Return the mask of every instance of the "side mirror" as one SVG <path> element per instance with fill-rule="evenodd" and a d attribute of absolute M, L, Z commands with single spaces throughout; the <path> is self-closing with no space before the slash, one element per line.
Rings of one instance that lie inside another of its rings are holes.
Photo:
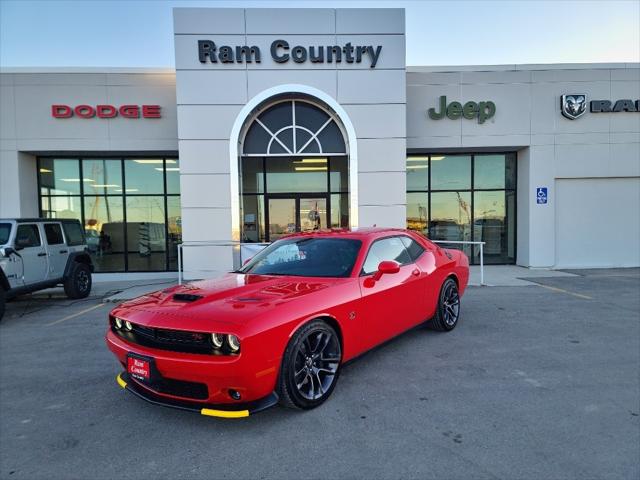
<path fill-rule="evenodd" d="M 16 251 L 11 247 L 0 248 L 0 256 L 9 258 L 11 255 L 16 253 Z"/>
<path fill-rule="evenodd" d="M 400 272 L 400 264 L 397 262 L 388 260 L 380 262 L 378 266 L 378 270 L 374 273 L 373 277 L 376 281 L 380 279 L 383 274 L 392 274 Z"/>
<path fill-rule="evenodd" d="M 243 266 L 247 265 L 252 259 L 254 257 L 250 257 L 248 258 L 243 262 Z"/>

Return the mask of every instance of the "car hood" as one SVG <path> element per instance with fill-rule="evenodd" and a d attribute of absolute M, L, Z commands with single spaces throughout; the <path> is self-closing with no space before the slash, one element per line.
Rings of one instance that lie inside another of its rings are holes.
<path fill-rule="evenodd" d="M 334 286 L 349 280 L 347 279 L 277 276 L 230 273 L 219 279 L 195 282 L 167 289 L 143 296 L 123 304 L 112 313 L 140 324 L 163 328 L 194 329 L 207 328 L 214 324 L 244 324 L 269 311 L 291 302 L 310 298 Z M 175 320 L 180 320 L 178 325 Z"/>

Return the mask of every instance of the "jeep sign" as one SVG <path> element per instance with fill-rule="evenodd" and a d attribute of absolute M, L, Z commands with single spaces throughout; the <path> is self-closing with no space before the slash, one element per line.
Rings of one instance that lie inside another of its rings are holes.
<path fill-rule="evenodd" d="M 446 96 L 441 96 L 439 100 L 439 111 L 436 111 L 436 108 L 428 108 L 428 116 L 433 120 L 439 120 L 445 117 L 454 120 L 463 117 L 470 120 L 475 118 L 480 125 L 494 116 L 496 111 L 496 106 L 494 102 L 490 101 L 483 101 L 479 102 L 469 101 L 464 104 L 454 101 L 447 105 L 447 100 Z"/>

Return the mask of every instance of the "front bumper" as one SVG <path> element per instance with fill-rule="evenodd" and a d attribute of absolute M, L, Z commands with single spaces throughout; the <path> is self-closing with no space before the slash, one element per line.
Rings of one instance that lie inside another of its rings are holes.
<path fill-rule="evenodd" d="M 261 399 L 250 402 L 242 403 L 216 405 L 187 402 L 154 394 L 152 391 L 140 385 L 125 372 L 121 372 L 116 379 L 119 386 L 127 390 L 136 396 L 146 401 L 156 405 L 199 413 L 202 415 L 223 418 L 242 418 L 254 414 L 271 407 L 277 404 L 279 399 L 275 392 Z"/>

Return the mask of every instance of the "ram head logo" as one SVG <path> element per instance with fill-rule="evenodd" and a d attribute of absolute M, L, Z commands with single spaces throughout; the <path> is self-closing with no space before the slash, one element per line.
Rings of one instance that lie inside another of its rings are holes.
<path fill-rule="evenodd" d="M 576 119 L 585 113 L 587 104 L 586 95 L 584 94 L 570 94 L 566 95 L 561 95 L 561 111 L 563 115 L 567 118 L 572 120 Z"/>

